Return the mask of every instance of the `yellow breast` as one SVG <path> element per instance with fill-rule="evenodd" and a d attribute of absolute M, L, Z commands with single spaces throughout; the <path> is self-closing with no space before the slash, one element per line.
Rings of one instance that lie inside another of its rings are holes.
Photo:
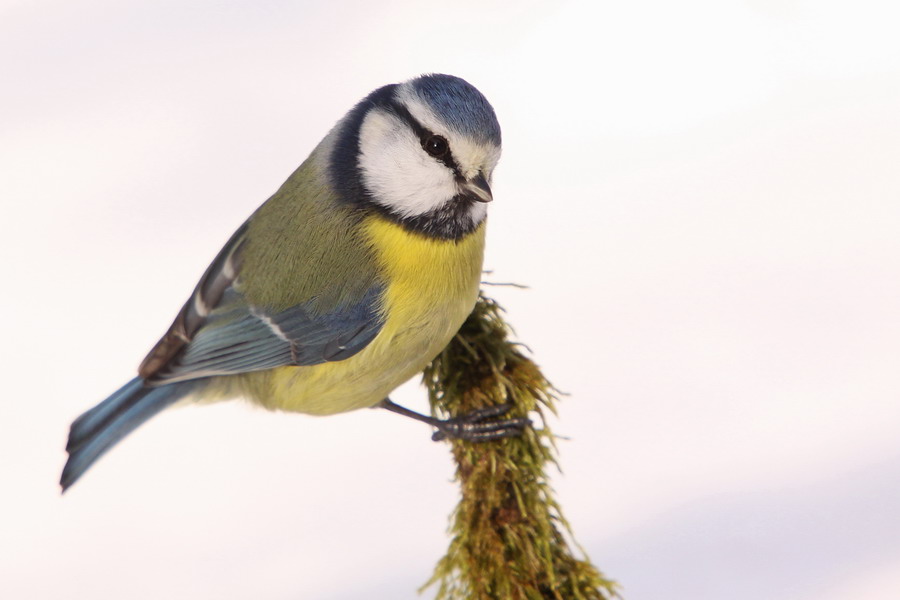
<path fill-rule="evenodd" d="M 346 360 L 307 367 L 283 367 L 254 375 L 244 392 L 267 408 L 323 415 L 372 406 L 384 398 L 395 388 L 421 371 L 446 345 L 472 310 L 478 293 L 483 257 L 485 224 L 459 242 L 434 239 L 410 232 L 380 217 L 370 217 L 363 225 L 387 284 L 383 302 L 384 326 L 375 339 L 362 351 Z"/>

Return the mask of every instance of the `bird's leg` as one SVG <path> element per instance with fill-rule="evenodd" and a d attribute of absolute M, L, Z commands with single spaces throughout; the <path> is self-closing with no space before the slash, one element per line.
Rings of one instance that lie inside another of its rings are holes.
<path fill-rule="evenodd" d="M 507 412 L 513 407 L 510 403 L 479 409 L 454 418 L 443 420 L 424 415 L 403 407 L 392 402 L 388 397 L 375 406 L 403 415 L 431 425 L 438 430 L 433 434 L 432 439 L 438 441 L 451 438 L 474 442 L 486 441 L 521 435 L 525 428 L 531 425 L 531 421 L 526 418 L 496 419 Z"/>

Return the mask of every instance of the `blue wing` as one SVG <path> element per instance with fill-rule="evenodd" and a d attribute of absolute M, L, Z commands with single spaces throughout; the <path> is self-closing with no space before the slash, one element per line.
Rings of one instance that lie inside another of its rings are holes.
<path fill-rule="evenodd" d="M 205 385 L 203 378 L 216 375 L 228 375 L 290 365 L 310 365 L 346 359 L 363 349 L 378 333 L 383 325 L 381 311 L 382 285 L 374 283 L 360 296 L 324 311 L 320 308 L 302 304 L 278 311 L 252 305 L 240 292 L 240 272 L 248 227 L 245 223 L 232 237 L 207 270 L 170 328 L 141 364 L 139 375 L 99 405 L 85 413 L 72 424 L 67 449 L 69 456 L 60 481 L 64 490 L 73 484 L 96 460 L 142 423 L 182 398 L 196 392 Z M 339 287 L 343 283 L 336 281 L 330 284 Z"/>
<path fill-rule="evenodd" d="M 378 333 L 384 324 L 380 309 L 383 286 L 373 284 L 359 300 L 334 307 L 327 312 L 313 311 L 311 306 L 301 304 L 284 310 L 274 311 L 248 303 L 239 290 L 239 275 L 246 232 L 245 225 L 233 236 L 210 266 L 169 330 L 143 362 L 139 371 L 142 378 L 153 384 L 170 383 L 218 375 L 229 375 L 284 366 L 307 366 L 346 359 L 363 349 Z"/>
<path fill-rule="evenodd" d="M 351 305 L 337 307 L 327 314 L 315 315 L 304 304 L 278 312 L 273 312 L 246 304 L 238 292 L 232 289 L 226 291 L 219 307 L 212 311 L 189 343 L 152 378 L 154 382 L 164 383 L 217 375 L 227 375 L 291 365 L 306 366 L 346 359 L 363 349 L 379 332 L 383 324 L 378 309 L 381 287 L 372 287 L 362 299 Z"/>

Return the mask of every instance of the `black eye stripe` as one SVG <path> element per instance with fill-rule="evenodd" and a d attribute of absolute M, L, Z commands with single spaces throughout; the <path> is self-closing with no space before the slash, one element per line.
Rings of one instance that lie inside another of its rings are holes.
<path fill-rule="evenodd" d="M 420 124 L 404 105 L 392 98 L 386 105 L 386 108 L 392 112 L 402 120 L 407 123 L 419 139 L 423 148 L 427 153 L 426 144 L 429 139 L 437 135 Z M 452 170 L 457 177 L 461 177 L 459 168 L 453 157 L 452 152 L 448 145 L 447 152 L 440 156 L 432 156 L 436 159 Z M 443 136 L 437 136 L 443 138 Z"/>
<path fill-rule="evenodd" d="M 387 104 L 386 108 L 405 121 L 422 141 L 433 134 L 425 128 L 412 116 L 407 107 L 400 103 L 394 99 L 391 99 Z"/>

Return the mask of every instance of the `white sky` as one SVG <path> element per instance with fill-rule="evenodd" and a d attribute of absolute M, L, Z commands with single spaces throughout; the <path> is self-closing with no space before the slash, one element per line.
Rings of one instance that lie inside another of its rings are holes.
<path fill-rule="evenodd" d="M 448 447 L 430 442 L 427 427 L 371 410 L 326 419 L 265 413 L 237 403 L 170 411 L 149 423 L 97 464 L 63 499 L 56 488 L 69 421 L 132 376 L 137 363 L 165 328 L 222 242 L 284 179 L 342 114 L 373 88 L 428 71 L 454 73 L 477 85 L 494 104 L 504 130 L 504 157 L 496 176 L 487 262 L 497 280 L 529 284 L 531 290 L 495 289 L 512 322 L 551 379 L 568 393 L 553 429 L 564 437 L 555 489 L 580 541 L 600 568 L 623 584 L 626 599 L 882 600 L 900 594 L 900 107 L 900 10 L 889 2 L 744 1 L 599 3 L 595 2 L 178 2 L 0 1 L 0 189 L 5 263 L 1 355 L 6 381 L 0 416 L 0 597 L 46 599 L 412 598 L 446 547 L 445 526 L 456 496 Z M 411 383 L 393 398 L 424 410 L 424 393 Z"/>

